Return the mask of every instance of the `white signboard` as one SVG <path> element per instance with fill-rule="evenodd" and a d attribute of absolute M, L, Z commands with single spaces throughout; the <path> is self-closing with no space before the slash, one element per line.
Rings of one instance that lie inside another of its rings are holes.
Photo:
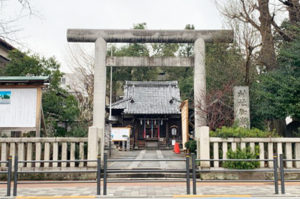
<path fill-rule="evenodd" d="M 174 146 L 176 142 L 176 140 L 172 140 L 172 146 Z"/>
<path fill-rule="evenodd" d="M 33 88 L 27 89 L 2 89 L 1 87 L 0 91 L 1 95 L 0 106 L 0 127 L 36 127 L 36 123 L 37 95 L 37 89 Z"/>
<path fill-rule="evenodd" d="M 111 140 L 114 141 L 127 141 L 128 139 L 129 136 L 130 138 L 130 134 L 131 128 L 115 128 L 117 127 L 111 129 Z"/>

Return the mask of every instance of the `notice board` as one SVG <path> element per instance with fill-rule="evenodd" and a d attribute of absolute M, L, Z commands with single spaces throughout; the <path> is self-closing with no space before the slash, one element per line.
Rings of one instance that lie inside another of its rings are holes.
<path fill-rule="evenodd" d="M 35 88 L 22 89 L 14 88 L 1 88 L 0 91 L 0 127 L 9 127 L 7 128 L 14 127 L 12 128 L 19 127 L 36 127 L 37 103 L 37 89 Z"/>
<path fill-rule="evenodd" d="M 186 149 L 185 144 L 188 140 L 189 142 L 189 121 L 188 119 L 189 115 L 188 100 L 184 100 L 186 101 L 182 102 L 180 109 L 181 107 L 181 115 L 182 131 L 182 141 L 183 149 Z"/>
<path fill-rule="evenodd" d="M 130 136 L 131 128 L 123 127 L 113 127 L 111 130 L 111 140 L 114 141 L 127 141 Z"/>

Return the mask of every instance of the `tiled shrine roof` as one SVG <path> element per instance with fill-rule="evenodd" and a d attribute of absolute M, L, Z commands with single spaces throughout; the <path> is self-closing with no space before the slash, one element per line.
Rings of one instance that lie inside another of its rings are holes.
<path fill-rule="evenodd" d="M 112 109 L 124 109 L 124 114 L 180 114 L 180 110 L 179 107 L 181 103 L 180 100 L 180 92 L 177 81 L 126 81 L 124 88 L 124 98 L 112 104 Z"/>

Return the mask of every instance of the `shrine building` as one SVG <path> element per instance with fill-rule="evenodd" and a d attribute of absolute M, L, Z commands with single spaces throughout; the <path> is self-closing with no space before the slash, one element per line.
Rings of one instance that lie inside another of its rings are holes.
<path fill-rule="evenodd" d="M 175 141 L 180 144 L 182 143 L 181 122 L 181 116 L 180 107 L 181 103 L 180 96 L 180 92 L 177 81 L 126 81 L 124 87 L 124 98 L 112 104 L 112 116 L 117 122 L 113 123 L 113 127 L 131 127 L 130 144 L 132 149 L 147 149 L 152 148 L 167 149 L 171 148 Z"/>

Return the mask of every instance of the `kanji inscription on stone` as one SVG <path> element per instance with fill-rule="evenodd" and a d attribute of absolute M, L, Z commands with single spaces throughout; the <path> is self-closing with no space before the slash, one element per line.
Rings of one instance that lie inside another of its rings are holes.
<path fill-rule="evenodd" d="M 250 128 L 250 116 L 249 97 L 249 90 L 248 86 L 238 86 L 234 87 L 234 119 L 238 126 L 246 128 Z"/>

